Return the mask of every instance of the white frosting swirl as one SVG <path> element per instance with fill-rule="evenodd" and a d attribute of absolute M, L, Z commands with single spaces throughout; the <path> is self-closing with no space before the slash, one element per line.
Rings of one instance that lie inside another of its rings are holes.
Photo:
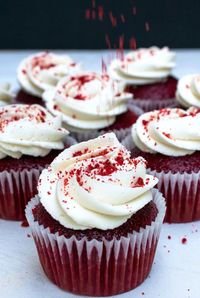
<path fill-rule="evenodd" d="M 134 142 L 138 148 L 145 152 L 155 153 L 159 153 L 170 156 L 183 156 L 188 154 L 192 154 L 195 150 L 200 150 L 200 111 L 193 107 L 186 111 L 179 109 L 167 109 L 157 110 L 150 112 L 144 114 L 140 116 L 132 128 L 132 134 Z"/>
<path fill-rule="evenodd" d="M 187 107 L 194 106 L 200 108 L 200 74 L 191 74 L 183 77 L 178 81 L 176 94 L 176 98 L 180 103 L 182 106 Z"/>
<path fill-rule="evenodd" d="M 21 61 L 18 67 L 17 72 L 18 80 L 22 88 L 28 93 L 34 96 L 41 97 L 44 91 L 56 86 L 59 80 L 71 74 L 79 72 L 81 68 L 80 64 L 75 63 L 69 56 L 63 55 L 58 55 L 48 52 L 43 52 L 36 54 L 32 55 Z"/>
<path fill-rule="evenodd" d="M 109 69 L 109 73 L 113 79 L 117 80 L 121 80 L 128 84 L 132 84 L 139 85 L 149 84 L 161 81 L 167 78 L 175 66 L 175 53 L 172 52 L 166 47 L 160 49 L 156 47 L 149 48 L 142 48 L 131 52 L 126 55 L 123 60 L 116 59 L 111 62 Z"/>
<path fill-rule="evenodd" d="M 55 90 L 44 91 L 43 98 L 46 102 L 47 107 L 54 115 L 58 115 L 62 114 L 64 122 L 69 130 L 74 131 L 97 129 L 100 129 L 108 126 L 114 123 L 117 115 L 121 114 L 127 111 L 127 103 L 130 98 L 132 98 L 132 95 L 124 92 L 124 85 L 113 80 L 106 74 L 100 74 L 92 72 L 87 72 L 66 78 L 59 82 Z"/>
<path fill-rule="evenodd" d="M 8 83 L 0 83 L 0 106 L 6 105 L 10 103 L 11 103 L 12 99 L 14 98 L 14 94 L 10 91 L 10 84 Z"/>
<path fill-rule="evenodd" d="M 52 163 L 49 168 L 44 170 L 40 176 L 38 189 L 42 204 L 49 214 L 66 228 L 77 229 L 99 228 L 104 230 L 114 228 L 121 225 L 136 212 L 152 200 L 152 195 L 150 191 L 158 181 L 155 177 L 146 174 L 146 161 L 141 157 L 132 160 L 129 153 L 118 141 L 114 134 L 110 133 L 89 141 L 77 144 L 63 151 Z"/>
<path fill-rule="evenodd" d="M 61 128 L 61 117 L 53 117 L 47 110 L 42 107 L 38 105 L 25 105 L 19 104 L 17 105 L 13 105 L 5 106 L 0 108 L 0 159 L 9 156 L 15 158 L 20 158 L 24 154 L 34 156 L 44 156 L 48 154 L 51 149 L 63 149 L 64 147 L 63 139 L 69 133 L 63 128 Z"/>

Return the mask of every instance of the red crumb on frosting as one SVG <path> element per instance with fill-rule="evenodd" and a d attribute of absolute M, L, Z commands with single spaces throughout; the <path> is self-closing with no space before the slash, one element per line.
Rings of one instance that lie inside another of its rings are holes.
<path fill-rule="evenodd" d="M 172 139 L 171 135 L 168 133 L 162 132 L 162 134 L 166 137 L 170 139 Z"/>
<path fill-rule="evenodd" d="M 80 156 L 89 152 L 89 148 L 85 148 L 83 151 L 79 150 L 81 151 L 77 151 L 72 154 L 72 157 L 75 157 Z"/>

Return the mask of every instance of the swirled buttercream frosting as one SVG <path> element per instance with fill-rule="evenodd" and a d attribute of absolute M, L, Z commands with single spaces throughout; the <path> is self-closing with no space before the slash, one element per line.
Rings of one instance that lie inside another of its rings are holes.
<path fill-rule="evenodd" d="M 43 170 L 39 180 L 38 190 L 42 205 L 52 217 L 65 227 L 72 229 L 85 229 L 98 228 L 104 230 L 114 228 L 121 225 L 136 212 L 152 200 L 151 190 L 157 182 L 157 178 L 146 174 L 146 161 L 141 157 L 131 159 L 129 151 L 119 143 L 114 133 L 108 133 L 97 138 L 74 145 L 62 152 L 52 163 L 47 169 Z"/>
<path fill-rule="evenodd" d="M 162 81 L 168 77 L 172 70 L 175 66 L 175 53 L 171 52 L 167 47 L 162 48 L 153 47 L 149 48 L 143 48 L 133 51 L 129 53 L 122 59 L 114 59 L 111 63 L 109 67 L 109 74 L 113 79 L 122 81 L 127 84 L 140 85 L 149 84 Z"/>
<path fill-rule="evenodd" d="M 132 96 L 131 94 L 124 92 L 124 84 L 114 81 L 106 74 L 100 74 L 92 72 L 89 72 L 67 77 L 60 82 L 54 90 L 47 91 L 43 94 L 43 98 L 49 111 L 55 115 L 62 115 L 63 119 L 69 130 L 87 130 L 104 128 L 114 123 L 117 115 L 121 114 L 127 111 L 127 102 Z"/>
<path fill-rule="evenodd" d="M 182 77 L 178 82 L 176 94 L 176 98 L 181 105 L 185 107 L 189 107 L 194 106 L 200 108 L 200 74 L 190 74 L 192 75 L 187 75 Z"/>
<path fill-rule="evenodd" d="M 170 156 L 183 156 L 188 154 L 192 154 L 195 150 L 200 150 L 200 110 L 193 107 L 186 111 L 178 108 L 174 109 L 165 109 L 157 110 L 150 112 L 144 114 L 140 116 L 132 128 L 132 134 L 135 145 L 140 149 L 145 152 L 154 153 L 159 153 Z"/>
<path fill-rule="evenodd" d="M 60 79 L 69 75 L 79 72 L 81 68 L 80 64 L 75 63 L 69 56 L 65 55 L 60 55 L 49 52 L 42 52 L 37 54 L 32 55 L 22 60 L 18 67 L 17 72 L 18 80 L 23 90 L 30 94 L 34 96 L 41 97 L 43 92 L 52 88 L 56 86 Z"/>
<path fill-rule="evenodd" d="M 39 105 L 25 105 L 19 104 L 17 105 L 11 105 L 0 107 L 0 159 L 9 156 L 15 158 L 20 158 L 23 154 L 27 155 L 36 156 L 44 156 L 48 154 L 51 149 L 63 149 L 64 147 L 63 138 L 68 134 L 67 130 L 61 127 L 61 117 L 55 117 L 50 114 L 47 110 Z"/>

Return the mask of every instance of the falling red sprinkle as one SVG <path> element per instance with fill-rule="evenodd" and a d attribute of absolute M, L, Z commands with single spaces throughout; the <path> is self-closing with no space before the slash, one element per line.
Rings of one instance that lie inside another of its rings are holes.
<path fill-rule="evenodd" d="M 167 238 L 170 240 L 171 238 L 171 236 L 169 234 Z"/>
<path fill-rule="evenodd" d="M 183 243 L 181 244 L 186 244 L 187 242 L 187 238 L 183 237 L 185 238 L 182 238 L 181 242 Z"/>
<path fill-rule="evenodd" d="M 103 59 L 102 57 L 102 72 L 103 74 L 107 73 L 107 66 L 104 60 Z"/>
<path fill-rule="evenodd" d="M 148 32 L 150 29 L 149 23 L 147 22 L 145 22 L 145 30 Z"/>
<path fill-rule="evenodd" d="M 134 49 L 133 50 L 137 48 L 136 40 L 134 37 L 130 38 L 129 43 L 129 45 L 130 49 Z"/>
<path fill-rule="evenodd" d="M 136 15 L 137 11 L 137 8 L 135 7 L 132 8 L 133 14 L 134 15 Z"/>
<path fill-rule="evenodd" d="M 92 0 L 92 6 L 94 9 L 96 5 L 96 1 L 94 0 Z"/>
<path fill-rule="evenodd" d="M 121 19 L 121 22 L 124 23 L 125 23 L 125 18 L 123 14 L 120 15 Z"/>
<path fill-rule="evenodd" d="M 143 292 L 140 294 L 144 296 L 146 294 Z"/>
<path fill-rule="evenodd" d="M 21 222 L 21 227 L 29 227 L 29 225 L 27 221 L 28 220 L 25 220 Z"/>
<path fill-rule="evenodd" d="M 94 9 L 92 12 L 92 19 L 95 20 L 96 18 L 96 11 Z"/>
<path fill-rule="evenodd" d="M 98 6 L 98 17 L 100 21 L 102 21 L 104 16 L 104 11 L 103 6 Z"/>
<path fill-rule="evenodd" d="M 107 33 L 105 36 L 105 38 L 106 44 L 109 50 L 110 48 L 111 50 L 111 42 L 109 37 Z"/>
<path fill-rule="evenodd" d="M 109 12 L 109 17 L 112 25 L 114 28 L 117 24 L 117 21 L 116 17 L 114 17 L 112 12 Z"/>
<path fill-rule="evenodd" d="M 85 18 L 89 20 L 91 15 L 90 12 L 90 10 L 88 8 L 85 12 Z"/>
<path fill-rule="evenodd" d="M 27 234 L 27 237 L 30 238 L 32 236 L 29 234 Z"/>

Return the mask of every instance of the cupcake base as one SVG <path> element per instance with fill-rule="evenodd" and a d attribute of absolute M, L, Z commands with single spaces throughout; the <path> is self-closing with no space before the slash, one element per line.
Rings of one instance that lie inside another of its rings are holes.
<path fill-rule="evenodd" d="M 103 237 L 99 240 L 95 239 L 88 239 L 87 236 L 83 236 L 79 239 L 76 234 L 68 238 L 63 235 L 59 235 L 59 232 L 53 234 L 48 227 L 46 228 L 35 220 L 33 209 L 39 204 L 39 197 L 33 198 L 26 208 L 26 216 L 32 231 L 35 242 L 42 267 L 49 279 L 57 285 L 65 290 L 78 294 L 94 296 L 106 296 L 118 294 L 133 289 L 145 280 L 150 271 L 154 257 L 161 226 L 165 212 L 165 203 L 163 197 L 157 190 L 153 190 L 153 200 L 157 209 L 157 214 L 154 221 L 139 230 L 117 238 L 112 236 L 110 240 Z"/>
<path fill-rule="evenodd" d="M 174 107 L 179 104 L 177 103 L 175 99 L 176 88 L 177 84 L 177 79 L 171 76 L 169 76 L 167 80 L 163 82 L 155 83 L 146 85 L 138 86 L 129 85 L 126 87 L 126 91 L 133 94 L 134 96 L 133 103 L 142 109 L 146 112 L 158 109 L 169 107 Z"/>
<path fill-rule="evenodd" d="M 35 157 L 23 155 L 20 159 L 16 159 L 9 157 L 0 160 L 0 218 L 10 220 L 25 220 L 25 207 L 30 199 L 37 193 L 37 189 L 38 179 L 42 170 L 50 164 L 53 160 L 61 151 L 56 150 L 52 150 L 47 156 L 41 157 Z M 75 140 L 68 136 L 66 142 L 66 148 L 76 142 Z"/>
<path fill-rule="evenodd" d="M 143 157 L 147 160 L 148 172 L 150 174 L 157 177 L 159 181 L 156 187 L 162 192 L 166 200 L 167 209 L 164 221 L 170 223 L 182 223 L 200 220 L 200 152 L 196 152 L 191 155 L 176 157 L 165 156 L 161 154 L 152 154 L 143 152 L 136 148 L 134 146 L 131 135 L 130 135 L 124 139 L 122 143 L 132 153 L 132 157 L 139 156 L 139 155 Z"/>
<path fill-rule="evenodd" d="M 44 103 L 41 98 L 31 95 L 27 93 L 21 89 L 17 92 L 15 99 L 14 98 L 14 103 L 21 104 L 19 103 L 24 104 L 39 104 L 43 106 L 45 106 Z"/>

